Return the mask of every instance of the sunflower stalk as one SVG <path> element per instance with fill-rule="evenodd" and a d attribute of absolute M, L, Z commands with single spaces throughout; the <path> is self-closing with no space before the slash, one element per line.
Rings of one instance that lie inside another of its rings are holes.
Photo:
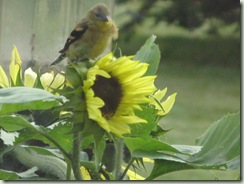
<path fill-rule="evenodd" d="M 83 179 L 81 174 L 80 167 L 80 153 L 81 137 L 80 132 L 74 132 L 73 137 L 73 151 L 72 156 L 73 154 L 72 162 L 72 166 L 74 175 L 76 180 L 81 180 Z"/>
<path fill-rule="evenodd" d="M 70 160 L 65 159 L 67 164 L 67 170 L 66 174 L 67 172 L 66 176 L 66 180 L 71 180 L 71 173 L 72 171 L 71 164 Z"/>
<path fill-rule="evenodd" d="M 115 158 L 115 169 L 114 173 L 115 177 L 115 180 L 117 180 L 121 179 L 121 170 L 122 172 L 121 168 L 123 167 L 121 167 L 123 159 L 123 153 L 124 139 L 120 138 L 121 139 L 117 139 L 115 142 L 115 147 L 116 151 Z"/>

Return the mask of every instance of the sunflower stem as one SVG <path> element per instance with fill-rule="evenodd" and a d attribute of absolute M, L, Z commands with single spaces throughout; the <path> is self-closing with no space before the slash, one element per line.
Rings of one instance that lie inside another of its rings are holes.
<path fill-rule="evenodd" d="M 116 155 L 115 156 L 115 170 L 114 172 L 115 176 L 115 180 L 119 180 L 121 177 L 121 168 L 123 157 L 123 153 L 124 139 L 117 139 L 115 142 Z"/>
<path fill-rule="evenodd" d="M 76 180 L 82 180 L 82 177 L 80 169 L 80 153 L 81 137 L 80 132 L 74 132 L 73 137 L 73 152 L 72 157 L 73 155 L 72 164 L 72 165 L 74 176 Z"/>
<path fill-rule="evenodd" d="M 67 164 L 67 170 L 66 174 L 67 172 L 66 176 L 66 180 L 71 180 L 72 179 L 71 174 L 72 171 L 71 164 L 70 160 L 65 159 Z"/>

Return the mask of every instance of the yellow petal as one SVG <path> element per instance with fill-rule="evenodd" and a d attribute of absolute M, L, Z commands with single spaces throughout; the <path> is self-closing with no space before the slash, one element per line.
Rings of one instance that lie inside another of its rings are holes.
<path fill-rule="evenodd" d="M 11 60 L 9 68 L 10 72 L 10 76 L 14 84 L 16 84 L 16 82 L 17 76 L 19 72 L 22 73 L 21 68 L 22 61 L 21 61 L 17 48 L 14 46 L 12 53 L 12 60 Z"/>
<path fill-rule="evenodd" d="M 129 175 L 130 180 L 145 180 L 145 178 L 143 177 L 131 170 L 128 170 L 127 173 L 128 177 Z M 124 165 L 123 167 L 122 165 L 122 169 L 125 169 Z"/>
<path fill-rule="evenodd" d="M 85 167 L 81 166 L 80 169 L 82 176 L 83 180 L 91 180 L 90 174 L 89 173 Z"/>
<path fill-rule="evenodd" d="M 164 109 L 164 112 L 163 110 L 158 112 L 159 115 L 166 115 L 172 108 L 175 102 L 175 100 L 177 93 L 175 93 L 171 95 L 163 102 L 161 104 Z"/>
<path fill-rule="evenodd" d="M 165 95 L 167 91 L 167 86 L 165 89 L 156 91 L 154 95 L 153 95 L 157 100 L 161 101 L 162 99 Z"/>
<path fill-rule="evenodd" d="M 52 91 L 49 87 L 52 82 L 54 78 L 54 72 L 49 72 L 51 73 L 43 73 L 45 74 L 41 75 L 40 80 L 42 85 L 44 89 L 44 90 L 48 91 Z"/>
<path fill-rule="evenodd" d="M 147 158 L 143 158 L 143 162 L 155 163 L 154 162 L 154 160 Z"/>
<path fill-rule="evenodd" d="M 56 89 L 62 89 L 64 85 L 65 78 L 62 74 L 58 73 L 55 77 L 53 81 L 52 82 L 50 87 Z"/>
<path fill-rule="evenodd" d="M 25 70 L 24 75 L 24 80 L 25 78 L 24 82 L 24 86 L 27 87 L 33 87 L 35 83 L 37 75 L 35 72 L 33 72 L 31 68 L 27 68 L 29 69 Z"/>
<path fill-rule="evenodd" d="M 0 86 L 3 87 L 9 87 L 9 82 L 6 74 L 2 67 L 0 65 Z"/>

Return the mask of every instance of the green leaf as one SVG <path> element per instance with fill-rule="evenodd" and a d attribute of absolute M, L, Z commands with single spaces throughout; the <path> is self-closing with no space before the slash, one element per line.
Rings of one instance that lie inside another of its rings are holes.
<path fill-rule="evenodd" d="M 182 145 L 170 145 L 172 146 L 181 152 L 186 154 L 188 155 L 192 155 L 197 153 L 201 150 L 202 146 L 196 146 Z"/>
<path fill-rule="evenodd" d="M 161 159 L 170 161 L 174 161 L 184 163 L 186 163 L 185 159 L 186 160 L 190 156 L 200 151 L 201 147 L 199 146 L 178 145 L 177 145 L 172 145 L 172 147 L 176 148 L 178 151 L 178 153 L 165 152 L 154 150 L 140 150 L 138 149 L 134 151 L 132 156 L 136 158 L 142 158 L 144 157 L 152 159 Z"/>
<path fill-rule="evenodd" d="M 96 172 L 98 172 L 100 168 L 100 164 L 101 164 L 105 148 L 106 144 L 104 139 L 103 136 L 105 134 L 100 134 L 100 136 L 95 136 L 94 134 L 94 141 L 95 139 L 94 143 L 95 149 L 94 147 L 95 163 L 95 168 Z"/>
<path fill-rule="evenodd" d="M 34 167 L 24 172 L 19 173 L 11 171 L 4 170 L 0 169 L 0 180 L 16 180 L 20 178 L 26 178 L 24 179 L 35 177 L 39 175 L 35 174 L 35 170 L 36 171 L 39 169 L 36 167 Z"/>
<path fill-rule="evenodd" d="M 133 152 L 136 150 L 153 151 L 164 151 L 176 153 L 180 153 L 180 151 L 179 151 L 170 145 L 166 143 L 160 141 L 152 138 L 151 137 L 143 138 L 131 138 L 127 137 L 126 139 L 125 137 L 125 143 L 126 145 L 129 149 L 133 156 Z"/>
<path fill-rule="evenodd" d="M 2 115 L 4 116 L 0 116 L 0 126 L 4 128 L 7 131 L 15 131 L 20 130 L 24 128 L 30 128 L 30 129 L 34 128 L 29 122 L 22 117 L 17 115 Z"/>
<path fill-rule="evenodd" d="M 21 68 L 18 72 L 15 83 L 15 86 L 24 86 L 22 80 L 22 71 L 20 70 L 22 70 Z"/>
<path fill-rule="evenodd" d="M 25 110 L 30 109 L 36 110 L 49 109 L 53 107 L 61 105 L 61 101 L 62 103 L 66 101 L 67 101 L 65 97 L 61 96 L 56 96 L 46 91 L 39 89 L 35 88 L 19 87 L 13 87 L 11 88 L 4 88 L 0 89 L 0 115 L 2 115 L 21 111 Z"/>
<path fill-rule="evenodd" d="M 9 117 L 13 119 L 13 121 L 9 121 L 12 125 L 13 126 L 9 126 L 9 124 L 3 121 L 3 123 L 0 122 L 0 125 L 4 128 L 8 129 L 9 130 L 13 130 L 14 125 L 17 125 L 17 129 L 21 129 L 21 127 L 26 128 L 21 131 L 17 138 L 15 138 L 15 142 L 14 143 L 15 145 L 29 140 L 39 140 L 54 147 L 60 149 L 64 154 L 64 151 L 68 151 L 67 152 L 71 151 L 72 147 L 72 135 L 71 133 L 72 127 L 71 123 L 65 123 L 64 121 L 64 124 L 60 123 L 52 125 L 48 128 L 41 127 L 37 126 L 33 126 L 32 124 L 20 117 L 19 116 L 20 120 L 19 121 L 15 121 L 15 116 L 3 116 L 5 117 Z M 9 138 L 6 136 L 2 138 Z M 12 140 L 11 145 L 14 140 Z"/>
<path fill-rule="evenodd" d="M 26 141 L 29 140 L 38 140 L 42 141 L 47 144 L 56 148 L 57 148 L 56 145 L 44 136 L 39 133 L 39 131 L 43 132 L 51 138 L 57 143 L 64 149 L 69 152 L 72 148 L 72 141 L 73 135 L 70 133 L 72 129 L 72 127 L 71 123 L 67 123 L 61 124 L 63 123 L 59 123 L 52 126 L 55 126 L 50 128 L 39 127 L 38 133 L 38 135 L 36 131 L 29 130 L 27 129 L 22 131 L 16 139 L 15 141 L 15 145 Z"/>
<path fill-rule="evenodd" d="M 150 135 L 154 137 L 158 137 L 163 135 L 170 131 L 172 129 L 167 130 L 163 129 L 160 125 L 157 125 L 152 131 Z"/>
<path fill-rule="evenodd" d="M 2 115 L 4 116 L 0 116 L 0 126 L 7 131 L 15 131 L 27 128 L 28 132 L 33 132 L 33 134 L 38 135 L 39 135 L 39 131 L 37 130 L 35 126 L 34 126 L 22 117 L 21 116 L 13 115 Z M 19 134 L 20 133 L 15 132 L 9 133 L 11 132 L 4 132 L 2 129 L 0 137 L 4 142 L 7 145 L 13 145 L 13 142 L 18 138 Z"/>
<path fill-rule="evenodd" d="M 63 155 L 61 153 L 58 149 L 48 148 L 40 147 L 36 146 L 32 146 L 24 145 L 26 146 L 21 146 L 28 149 L 26 150 L 32 150 L 42 155 L 53 156 L 55 156 L 59 158 L 64 159 Z"/>
<path fill-rule="evenodd" d="M 33 132 L 38 132 L 38 130 L 34 127 L 36 126 L 34 126 L 26 120 L 20 116 L 14 115 L 3 115 L 5 116 L 0 116 L 0 122 L 1 128 L 2 126 L 5 130 L 10 131 L 21 130 L 19 129 L 28 128 L 30 130 L 35 131 Z"/>
<path fill-rule="evenodd" d="M 213 124 L 207 130 L 197 141 L 197 145 L 202 146 L 201 151 L 199 146 L 191 146 L 175 145 L 174 147 L 180 151 L 186 153 L 190 154 L 190 156 L 177 154 L 168 154 L 161 153 L 154 151 L 146 151 L 136 150 L 133 154 L 134 157 L 138 157 L 140 158 L 145 157 L 155 159 L 155 163 L 152 171 L 150 175 L 147 179 L 148 180 L 154 179 L 159 176 L 170 172 L 188 169 L 197 169 L 218 170 L 222 170 L 229 169 L 236 170 L 236 169 L 240 170 L 240 113 L 225 116 L 218 121 Z"/>
<path fill-rule="evenodd" d="M 146 120 L 148 122 L 146 123 L 136 124 L 132 124 L 130 125 L 131 129 L 131 135 L 133 136 L 144 137 L 148 137 L 153 129 L 157 126 L 157 121 L 154 120 L 156 119 L 155 108 L 152 106 L 142 106 L 142 111 L 139 110 L 135 111 L 136 116 L 140 117 L 141 118 Z"/>
<path fill-rule="evenodd" d="M 54 140 L 68 152 L 72 150 L 72 148 L 73 134 L 71 133 L 72 129 L 72 123 L 63 122 L 63 123 L 60 122 L 52 128 L 44 128 L 43 126 L 43 131 L 50 137 Z M 45 143 L 55 146 L 49 141 Z"/>
<path fill-rule="evenodd" d="M 14 180 L 19 179 L 19 177 L 17 173 L 15 172 L 4 170 L 0 169 L 0 180 Z"/>
<path fill-rule="evenodd" d="M 227 164 L 228 169 L 228 165 L 232 165 L 231 169 L 240 169 L 240 158 L 239 160 L 240 154 L 240 113 L 230 114 L 225 116 L 216 122 L 212 124 L 202 136 L 198 139 L 195 144 L 203 146 L 201 151 L 193 155 L 188 161 L 189 161 L 195 164 L 202 165 L 210 166 L 214 165 Z M 233 166 L 233 162 L 235 163 Z"/>
<path fill-rule="evenodd" d="M 78 72 L 80 70 L 84 70 L 84 66 L 83 69 L 79 69 L 82 67 L 82 63 L 80 64 L 76 64 L 70 65 L 66 67 L 65 76 L 66 79 L 68 79 L 66 80 L 70 82 L 72 86 L 76 88 L 80 86 L 82 83 L 81 77 Z"/>
<path fill-rule="evenodd" d="M 154 166 L 152 171 L 150 175 L 150 176 L 147 177 L 146 180 L 152 180 L 164 174 L 166 174 L 170 172 L 189 169 L 194 169 L 195 167 L 191 165 L 184 163 L 172 161 L 164 160 L 157 160 L 159 159 L 155 160 Z"/>
<path fill-rule="evenodd" d="M 142 62 L 148 63 L 149 65 L 149 67 L 145 75 L 155 75 L 157 71 L 160 60 L 161 53 L 159 48 L 154 42 L 157 36 L 153 35 L 151 37 L 147 39 L 145 43 L 136 54 L 133 60 L 139 60 Z"/>

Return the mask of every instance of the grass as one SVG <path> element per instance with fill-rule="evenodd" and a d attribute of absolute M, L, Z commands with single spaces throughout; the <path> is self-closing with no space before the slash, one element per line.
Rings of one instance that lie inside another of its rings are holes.
<path fill-rule="evenodd" d="M 163 119 L 162 125 L 168 128 L 174 128 L 174 130 L 168 133 L 167 139 L 174 144 L 194 144 L 194 140 L 204 132 L 210 124 L 219 119 L 224 115 L 228 113 L 234 113 L 240 111 L 240 70 L 237 68 L 217 67 L 209 66 L 194 66 L 194 67 L 177 63 L 170 62 L 166 62 L 159 65 L 158 76 L 156 83 L 157 87 L 161 88 L 168 87 L 168 94 L 175 92 L 177 92 L 176 104 L 170 114 Z"/>
<path fill-rule="evenodd" d="M 202 135 L 207 128 L 214 122 L 221 118 L 224 115 L 228 113 L 234 113 L 240 111 L 240 70 L 236 68 L 205 66 L 193 66 L 177 62 L 169 61 L 171 62 L 162 62 L 159 67 L 158 73 L 158 77 L 156 81 L 157 87 L 162 89 L 168 86 L 168 95 L 174 92 L 177 92 L 177 96 L 175 105 L 170 113 L 159 123 L 165 128 L 167 129 L 174 128 L 161 139 L 171 144 L 176 144 L 195 145 L 195 139 Z M 158 178 L 164 180 L 213 180 L 217 179 L 224 180 L 233 179 L 238 177 L 238 173 L 230 171 L 225 172 L 221 171 L 190 170 L 188 171 L 180 171 L 167 174 Z"/>

